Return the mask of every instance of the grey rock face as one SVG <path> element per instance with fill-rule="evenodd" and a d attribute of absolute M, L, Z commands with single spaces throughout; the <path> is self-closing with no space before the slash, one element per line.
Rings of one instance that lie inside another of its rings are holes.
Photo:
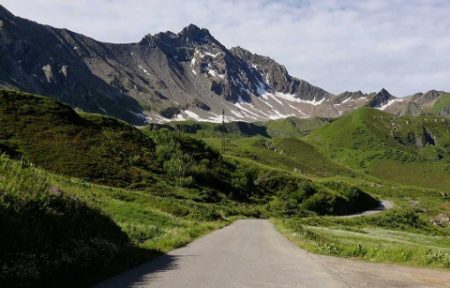
<path fill-rule="evenodd" d="M 0 85 L 54 97 L 68 104 L 86 111 L 112 115 L 135 124 L 140 124 L 146 121 L 165 121 L 167 117 L 181 119 L 190 117 L 218 122 L 223 109 L 231 119 L 251 121 L 292 116 L 337 116 L 337 111 L 330 106 L 317 107 L 317 102 L 331 99 L 331 94 L 302 80 L 290 76 L 284 67 L 269 58 L 253 54 L 241 48 L 227 49 L 205 29 L 190 25 L 177 34 L 170 32 L 147 35 L 138 43 L 122 44 L 101 43 L 85 36 L 63 29 L 57 29 L 14 16 L 2 7 L 0 13 L 2 24 L 0 32 L 0 50 L 2 55 L 9 55 L 0 59 Z"/>
<path fill-rule="evenodd" d="M 230 50 L 234 56 L 242 59 L 260 75 L 264 88 L 270 87 L 273 91 L 289 94 L 292 94 L 302 99 L 312 101 L 319 101 L 325 98 L 328 99 L 333 95 L 318 87 L 316 87 L 305 81 L 291 76 L 285 67 L 279 64 L 270 58 L 252 53 L 240 47 L 235 47 Z"/>
<path fill-rule="evenodd" d="M 17 88 L 26 91 L 52 96 L 75 107 L 79 107 L 90 112 L 107 113 L 134 123 L 141 123 L 145 119 L 134 116 L 143 110 L 137 101 L 113 87 L 95 75 L 83 59 L 82 55 L 87 58 L 95 53 L 107 61 L 112 55 L 104 45 L 84 36 L 62 29 L 56 29 L 16 17 L 3 8 L 0 8 L 0 18 L 2 25 L 0 32 L 0 85 L 12 88 Z"/>
<path fill-rule="evenodd" d="M 367 106 L 372 107 L 374 108 L 379 107 L 385 104 L 390 100 L 394 98 L 387 90 L 383 88 L 371 98 L 367 104 Z"/>
<path fill-rule="evenodd" d="M 86 111 L 111 115 L 138 125 L 148 122 L 162 122 L 174 119 L 189 119 L 220 122 L 224 110 L 227 121 L 259 121 L 290 117 L 337 117 L 344 113 L 365 105 L 398 114 L 421 114 L 423 106 L 434 102 L 439 95 L 437 91 L 419 95 L 405 101 L 398 101 L 384 89 L 378 93 L 367 95 L 361 92 L 346 92 L 336 96 L 303 80 L 291 76 L 286 69 L 271 58 L 255 54 L 239 47 L 227 49 L 206 30 L 191 24 L 178 33 L 166 32 L 146 36 L 136 43 L 122 44 L 103 43 L 65 29 L 58 29 L 16 17 L 0 5 L 0 86 L 51 96 L 68 104 Z"/>

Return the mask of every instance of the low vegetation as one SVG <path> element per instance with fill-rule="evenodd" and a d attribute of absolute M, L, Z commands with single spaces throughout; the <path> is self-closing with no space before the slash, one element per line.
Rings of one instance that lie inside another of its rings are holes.
<path fill-rule="evenodd" d="M 0 146 L 1 152 L 0 203 L 2 227 L 18 227 L 1 231 L 2 248 L 0 255 L 3 263 L 0 282 L 9 287 L 57 287 L 70 282 L 75 287 L 88 285 L 142 261 L 186 244 L 200 235 L 229 223 L 236 217 L 267 217 L 271 215 L 288 216 L 308 214 L 344 214 L 377 204 L 377 200 L 362 191 L 343 184 L 346 188 L 319 184 L 297 173 L 265 165 L 254 165 L 222 155 L 202 141 L 165 127 L 138 129 L 118 120 L 94 114 L 77 113 L 69 107 L 50 99 L 20 92 L 2 90 L 0 94 Z"/>
<path fill-rule="evenodd" d="M 236 217 L 257 217 L 260 213 L 258 207 L 235 203 L 207 204 L 184 199 L 156 196 L 144 191 L 132 190 L 97 185 L 75 178 L 71 178 L 55 175 L 31 166 L 23 161 L 13 161 L 3 154 L 0 158 L 0 233 L 2 268 L 0 272 L 0 287 L 68 287 L 70 282 L 75 287 L 84 286 L 175 248 L 182 246 L 208 231 L 221 227 Z"/>
<path fill-rule="evenodd" d="M 287 119 L 254 124 L 241 122 L 229 123 L 224 128 L 219 124 L 184 121 L 146 127 L 139 129 L 109 117 L 78 112 L 52 99 L 14 91 L 0 90 L 0 258 L 3 264 L 0 268 L 0 287 L 58 287 L 72 283 L 74 287 L 87 286 L 136 264 L 188 243 L 200 235 L 223 226 L 240 217 L 257 217 L 272 218 L 277 227 L 298 245 L 308 250 L 322 254 L 359 258 L 372 261 L 401 263 L 450 269 L 450 227 L 446 221 L 450 212 L 450 122 L 444 118 L 430 115 L 416 118 L 394 116 L 365 107 L 334 121 L 323 119 Z M 396 204 L 393 210 L 371 216 L 356 218 L 341 218 L 336 216 L 361 212 L 378 206 L 380 199 L 391 199 Z M 225 153 L 219 153 L 225 143 Z"/>
<path fill-rule="evenodd" d="M 107 216 L 99 210 L 63 193 L 57 186 L 53 186 L 47 179 L 46 174 L 24 167 L 24 163 L 10 160 L 5 156 L 0 156 L 0 234 L 2 267 L 0 273 L 0 282 L 2 287 L 38 287 L 47 285 L 51 287 L 61 284 L 63 280 L 67 283 L 87 284 L 82 281 L 101 275 L 105 275 L 109 272 L 107 267 L 120 267 L 120 261 L 130 254 L 139 255 L 134 249 L 128 236 Z"/>
<path fill-rule="evenodd" d="M 274 221 L 277 227 L 289 238 L 301 247 L 313 252 L 327 255 L 359 258 L 371 261 L 404 264 L 418 266 L 425 266 L 448 269 L 450 268 L 450 230 L 432 225 L 423 212 L 413 209 L 387 211 L 380 215 L 346 219 L 334 218 L 319 218 L 315 217 L 280 219 Z"/>

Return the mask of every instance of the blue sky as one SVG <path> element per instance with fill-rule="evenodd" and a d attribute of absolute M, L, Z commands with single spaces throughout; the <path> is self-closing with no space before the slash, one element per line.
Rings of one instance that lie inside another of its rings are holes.
<path fill-rule="evenodd" d="M 286 66 L 290 73 L 334 93 L 358 90 L 366 92 L 377 91 L 384 87 L 398 97 L 434 89 L 450 91 L 450 1 L 442 0 L 310 0 L 282 0 L 278 1 L 264 0 L 229 1 L 217 0 L 74 0 L 70 1 L 50 0 L 0 0 L 0 3 L 16 15 L 54 26 L 67 28 L 103 41 L 114 42 L 137 42 L 146 34 L 169 30 L 177 32 L 190 23 L 209 29 L 212 34 L 227 47 L 240 46 L 259 54 L 269 56 Z"/>

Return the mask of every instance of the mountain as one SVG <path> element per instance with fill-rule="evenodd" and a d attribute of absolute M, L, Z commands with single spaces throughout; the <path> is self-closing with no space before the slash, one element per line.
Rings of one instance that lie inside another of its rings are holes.
<path fill-rule="evenodd" d="M 383 89 L 379 93 L 365 94 L 359 91 L 334 95 L 301 79 L 291 76 L 285 67 L 270 58 L 252 53 L 240 47 L 226 48 L 206 30 L 191 24 L 178 33 L 166 32 L 145 36 L 138 43 L 119 44 L 103 43 L 65 29 L 59 29 L 37 23 L 15 16 L 0 5 L 0 53 L 9 57 L 0 57 L 0 86 L 49 96 L 87 112 L 92 112 L 114 116 L 136 125 L 141 125 L 147 122 L 163 122 L 188 119 L 215 122 L 221 122 L 224 111 L 226 121 L 244 121 L 251 122 L 292 117 L 302 118 L 317 117 L 333 118 L 362 106 L 369 106 L 399 114 L 406 113 L 417 114 L 423 111 L 420 100 L 411 103 L 403 98 L 396 98 Z M 443 113 L 448 113 L 449 107 L 444 104 Z M 408 108 L 398 103 L 408 103 Z M 400 108 L 392 109 L 393 103 Z"/>
<path fill-rule="evenodd" d="M 415 116 L 425 114 L 432 114 L 446 117 L 450 116 L 450 95 L 448 92 L 432 90 L 425 93 L 418 93 L 411 96 L 400 98 L 390 100 L 390 101 L 382 110 L 398 115 L 411 115 Z"/>
<path fill-rule="evenodd" d="M 108 50 L 107 46 L 83 36 L 64 29 L 57 29 L 32 22 L 15 16 L 0 6 L 0 58 L 0 82 L 3 86 L 17 88 L 26 91 L 50 96 L 69 104 L 74 107 L 78 107 L 86 111 L 109 114 L 133 123 L 138 123 L 139 119 L 134 115 L 142 111 L 139 103 L 102 79 L 91 68 L 89 62 L 97 57 L 104 59 L 104 65 L 112 55 Z"/>

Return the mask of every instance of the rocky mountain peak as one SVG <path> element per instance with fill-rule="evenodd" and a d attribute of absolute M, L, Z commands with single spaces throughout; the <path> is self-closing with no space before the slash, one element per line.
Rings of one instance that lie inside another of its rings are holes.
<path fill-rule="evenodd" d="M 441 94 L 444 93 L 439 91 L 432 89 L 434 90 L 431 90 L 425 93 L 424 95 L 428 96 L 429 97 L 437 97 Z"/>
<path fill-rule="evenodd" d="M 0 6 L 0 18 L 3 19 L 11 17 L 15 17 L 14 16 L 11 12 L 1 5 Z"/>
<path fill-rule="evenodd" d="M 178 35 L 180 38 L 187 42 L 191 42 L 204 43 L 210 41 L 214 39 L 208 30 L 204 28 L 201 28 L 193 24 L 189 24 L 187 27 L 183 28 L 183 29 Z"/>
<path fill-rule="evenodd" d="M 387 103 L 390 100 L 395 97 L 390 94 L 385 88 L 382 88 L 379 92 L 372 96 L 367 105 L 367 106 L 372 107 L 380 107 Z"/>
<path fill-rule="evenodd" d="M 147 34 L 141 41 L 154 43 L 163 42 L 167 44 L 174 45 L 187 44 L 185 43 L 196 44 L 206 44 L 212 42 L 217 42 L 207 29 L 201 28 L 193 24 L 191 24 L 186 27 L 182 29 L 179 33 L 174 33 L 170 31 L 162 32 L 155 34 L 156 35 Z"/>
<path fill-rule="evenodd" d="M 145 36 L 139 43 L 121 44 L 102 43 L 85 36 L 63 29 L 57 29 L 14 16 L 0 5 L 0 55 L 10 55 L 0 62 L 0 87 L 15 87 L 22 90 L 50 96 L 86 111 L 112 115 L 135 124 L 190 119 L 209 121 L 221 121 L 224 110 L 228 121 L 262 121 L 290 117 L 335 117 L 364 105 L 388 111 L 409 103 L 391 95 L 386 89 L 367 95 L 359 91 L 334 95 L 299 78 L 291 76 L 285 67 L 271 58 L 253 53 L 239 46 L 228 49 L 212 36 L 208 30 L 191 24 L 177 33 L 165 32 Z M 421 103 L 430 104 L 444 92 L 431 91 L 414 100 L 419 112 Z"/>
<path fill-rule="evenodd" d="M 234 55 L 238 56 L 243 59 L 248 60 L 250 60 L 256 56 L 259 56 L 239 46 L 234 47 L 230 48 L 230 52 Z"/>
<path fill-rule="evenodd" d="M 389 93 L 389 91 L 384 88 L 383 88 L 376 94 L 381 95 L 384 97 L 387 97 L 388 98 L 393 96 Z"/>

